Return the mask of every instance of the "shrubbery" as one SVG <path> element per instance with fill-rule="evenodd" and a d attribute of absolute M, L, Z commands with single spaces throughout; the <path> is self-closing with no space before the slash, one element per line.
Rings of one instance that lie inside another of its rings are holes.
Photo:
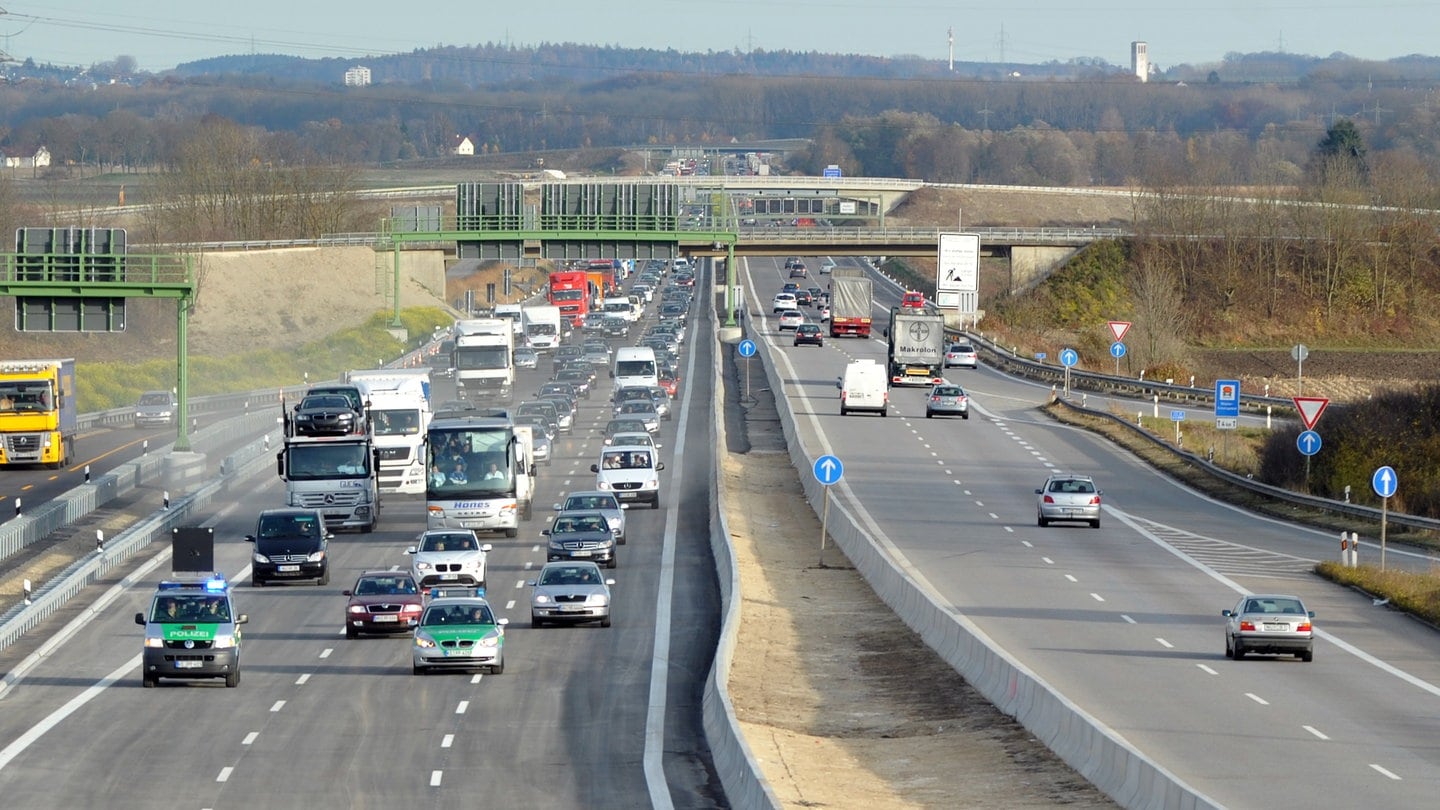
<path fill-rule="evenodd" d="M 1260 478 L 1265 482 L 1334 499 L 1343 499 L 1346 484 L 1351 487 L 1350 500 L 1379 507 L 1379 501 L 1370 484 L 1375 469 L 1387 465 L 1395 468 L 1400 485 L 1388 508 L 1425 517 L 1440 517 L 1440 385 L 1428 384 L 1415 390 L 1382 393 L 1367 401 L 1348 405 L 1331 405 L 1325 412 L 1320 430 L 1324 440 L 1322 451 L 1310 459 L 1308 482 L 1305 457 L 1298 452 L 1296 442 L 1301 426 L 1293 425 L 1276 429 L 1261 452 Z"/>

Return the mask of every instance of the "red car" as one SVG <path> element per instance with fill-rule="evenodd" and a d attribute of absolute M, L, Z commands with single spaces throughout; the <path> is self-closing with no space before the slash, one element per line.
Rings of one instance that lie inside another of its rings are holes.
<path fill-rule="evenodd" d="M 417 624 L 423 608 L 423 596 L 413 577 L 408 572 L 384 570 L 362 572 L 353 588 L 342 592 L 349 598 L 346 609 L 345 620 L 346 637 L 352 639 L 364 634 L 411 633 Z"/>
<path fill-rule="evenodd" d="M 677 397 L 679 378 L 674 373 L 667 371 L 662 371 L 658 376 L 658 385 L 666 390 L 671 397 Z"/>
<path fill-rule="evenodd" d="M 925 301 L 923 293 L 913 291 L 905 293 L 900 304 L 901 308 L 925 309 Z"/>

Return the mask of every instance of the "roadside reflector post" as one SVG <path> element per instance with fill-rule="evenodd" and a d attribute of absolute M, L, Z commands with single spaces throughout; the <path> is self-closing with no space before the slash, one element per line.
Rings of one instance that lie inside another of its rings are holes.
<path fill-rule="evenodd" d="M 32 604 L 32 587 L 31 580 L 27 579 L 23 579 L 23 594 L 24 604 L 28 605 Z"/>
<path fill-rule="evenodd" d="M 95 535 L 96 537 L 95 550 L 97 554 L 104 553 L 105 548 L 104 545 L 104 534 L 103 530 L 98 530 L 97 528 Z"/>
<path fill-rule="evenodd" d="M 1158 393 L 1153 395 L 1152 396 L 1152 407 L 1153 411 L 1152 414 L 1153 418 L 1158 419 L 1158 398 L 1159 400 Z"/>

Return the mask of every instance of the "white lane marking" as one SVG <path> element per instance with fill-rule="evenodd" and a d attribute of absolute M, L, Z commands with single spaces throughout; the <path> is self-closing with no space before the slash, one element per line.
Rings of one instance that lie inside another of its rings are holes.
<path fill-rule="evenodd" d="M 1067 580 L 1073 583 L 1078 583 L 1078 579 L 1074 576 L 1069 574 L 1064 575 Z"/>
<path fill-rule="evenodd" d="M 254 732 L 252 731 L 247 734 L 242 741 L 242 745 L 251 745 L 259 737 L 259 732 Z"/>
<path fill-rule="evenodd" d="M 1095 600 L 1102 603 L 1106 601 L 1102 596 L 1097 593 L 1092 592 L 1090 595 Z"/>
<path fill-rule="evenodd" d="M 472 685 L 480 683 L 482 678 L 483 677 L 481 673 L 476 673 L 472 675 L 470 682 Z"/>
<path fill-rule="evenodd" d="M 441 748 L 450 748 L 453 744 L 455 734 L 447 734 L 442 737 Z"/>
<path fill-rule="evenodd" d="M 531 550 L 532 554 L 540 551 L 540 546 L 538 545 L 534 545 L 536 546 L 532 546 Z"/>
<path fill-rule="evenodd" d="M 1014 531 L 1013 527 L 1008 526 L 1004 526 L 1004 530 L 1009 533 L 1013 533 Z"/>
<path fill-rule="evenodd" d="M 1048 565 L 1053 565 L 1054 563 L 1052 559 L 1048 557 L 1042 556 L 1042 562 Z M 1027 547 L 1030 544 L 1026 543 Z"/>
<path fill-rule="evenodd" d="M 142 655 L 136 655 L 102 679 L 57 709 L 0 751 L 0 770 L 4 769 L 14 758 L 71 714 L 102 693 L 106 689 L 142 663 Z"/>
<path fill-rule="evenodd" d="M 972 496 L 972 491 L 968 490 L 962 490 L 963 494 L 967 496 Z"/>
<path fill-rule="evenodd" d="M 322 650 L 319 654 L 319 659 L 325 659 L 329 657 L 333 652 L 333 648 L 327 648 Z"/>
<path fill-rule="evenodd" d="M 439 770 L 435 770 L 431 773 L 429 785 L 432 787 L 439 787 L 441 784 L 443 771 Z"/>
<path fill-rule="evenodd" d="M 976 506 L 981 507 L 985 504 L 981 501 L 977 500 L 978 501 L 975 501 Z"/>
<path fill-rule="evenodd" d="M 312 676 L 309 672 L 298 677 L 294 685 L 304 685 L 309 679 Z"/>
<path fill-rule="evenodd" d="M 1034 548 L 1033 544 L 1027 540 L 1021 540 L 1022 544 L 1027 548 Z"/>
<path fill-rule="evenodd" d="M 286 703 L 286 700 L 278 700 L 270 707 L 270 712 L 276 713 L 282 710 Z"/>
<path fill-rule="evenodd" d="M 1121 618 L 1127 623 L 1132 624 L 1137 624 L 1136 620 L 1129 616 L 1125 614 L 1121 614 Z"/>
<path fill-rule="evenodd" d="M 1245 693 L 1246 696 L 1261 705 L 1270 705 L 1267 701 L 1257 695 L 1250 693 Z"/>
<path fill-rule="evenodd" d="M 1400 781 L 1401 777 L 1381 766 L 1378 764 L 1372 763 L 1368 766 L 1391 780 Z"/>
<path fill-rule="evenodd" d="M 505 607 L 507 611 L 511 610 L 515 607 L 516 601 L 514 600 L 508 600 Z"/>
<path fill-rule="evenodd" d="M 525 580 L 522 579 L 517 581 L 515 586 L 517 589 L 525 587 Z"/>
<path fill-rule="evenodd" d="M 525 561 L 523 568 L 525 570 L 530 570 L 533 568 L 534 562 L 532 561 Z"/>
<path fill-rule="evenodd" d="M 992 512 L 991 512 L 987 515 L 992 519 L 999 519 L 997 514 Z"/>
<path fill-rule="evenodd" d="M 462 715 L 466 713 L 469 705 L 469 700 L 463 700 L 458 703 L 454 713 L 458 715 Z"/>
<path fill-rule="evenodd" d="M 1308 725 L 1302 725 L 1302 728 L 1316 737 L 1321 740 L 1327 741 L 1331 738 L 1312 726 Z"/>
<path fill-rule="evenodd" d="M 1197 667 L 1208 674 L 1213 675 L 1219 675 L 1218 671 L 1211 667 L 1205 664 L 1197 664 Z"/>
<path fill-rule="evenodd" d="M 230 776 L 233 772 L 234 768 L 230 766 L 227 766 L 222 768 L 216 778 L 215 782 L 227 782 Z"/>
<path fill-rule="evenodd" d="M 1163 638 L 1157 637 L 1154 639 L 1161 645 L 1167 649 L 1173 649 L 1174 645 Z"/>

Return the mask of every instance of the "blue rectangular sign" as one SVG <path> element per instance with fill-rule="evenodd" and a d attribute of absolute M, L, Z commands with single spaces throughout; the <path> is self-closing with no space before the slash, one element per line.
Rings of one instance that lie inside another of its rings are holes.
<path fill-rule="evenodd" d="M 1220 418 L 1235 418 L 1239 417 L 1240 395 L 1240 380 L 1216 380 L 1215 387 L 1215 417 Z"/>

